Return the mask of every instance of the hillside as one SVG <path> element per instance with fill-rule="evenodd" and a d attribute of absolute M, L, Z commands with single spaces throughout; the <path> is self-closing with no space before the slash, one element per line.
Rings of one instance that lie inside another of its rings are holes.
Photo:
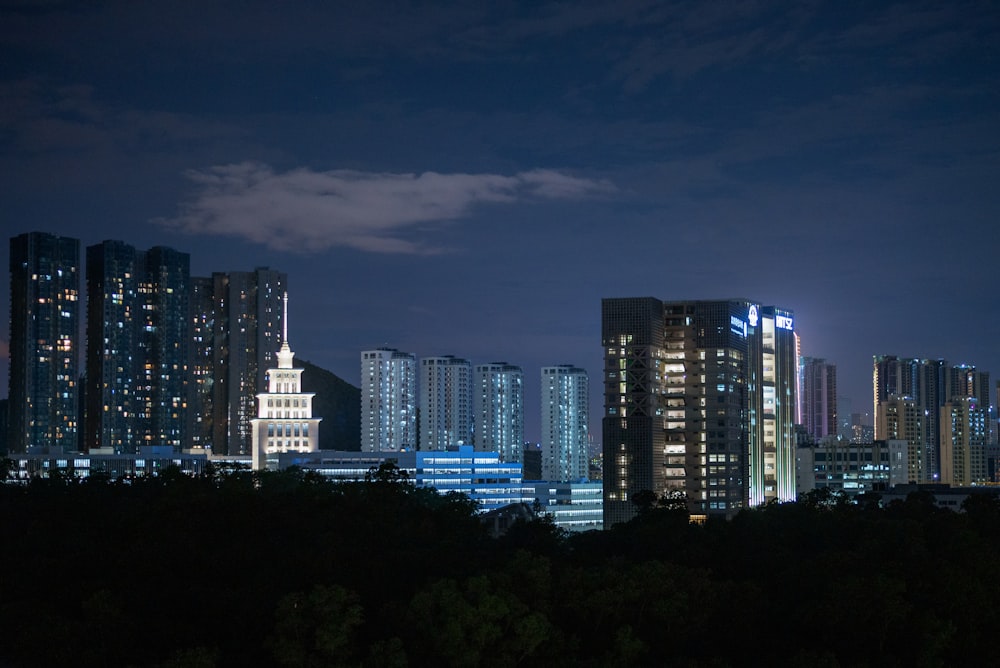
<path fill-rule="evenodd" d="M 319 432 L 321 449 L 360 451 L 360 389 L 346 382 L 331 372 L 302 359 L 295 359 L 296 366 L 304 369 L 302 377 L 302 391 L 315 393 L 313 404 L 313 415 L 322 418 Z"/>

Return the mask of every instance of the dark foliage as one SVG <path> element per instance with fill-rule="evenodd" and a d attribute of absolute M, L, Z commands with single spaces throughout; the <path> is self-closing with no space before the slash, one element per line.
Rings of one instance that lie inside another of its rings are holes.
<path fill-rule="evenodd" d="M 635 521 L 604 532 L 568 535 L 544 520 L 516 525 L 501 539 L 488 539 L 468 499 L 416 488 L 395 470 L 378 468 L 365 483 L 337 484 L 298 469 L 275 473 L 210 473 L 195 479 L 170 470 L 155 479 L 79 482 L 55 476 L 24 487 L 0 486 L 5 543 L 0 558 L 0 621 L 7 641 L 0 646 L 0 665 L 23 666 L 562 666 L 740 666 L 762 662 L 798 666 L 962 666 L 991 660 L 999 617 L 1000 505 L 993 497 L 971 497 L 962 514 L 939 510 L 919 495 L 881 510 L 874 499 L 859 505 L 821 496 L 741 514 L 733 520 L 691 526 L 676 508 L 650 506 Z"/>

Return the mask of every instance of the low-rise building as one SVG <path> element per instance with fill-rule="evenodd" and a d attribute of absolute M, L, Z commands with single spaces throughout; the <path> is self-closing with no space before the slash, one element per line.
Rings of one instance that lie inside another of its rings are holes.
<path fill-rule="evenodd" d="M 852 496 L 867 492 L 886 490 L 895 485 L 907 483 L 910 467 L 908 461 L 908 442 L 904 440 L 875 441 L 867 443 L 853 443 L 829 437 L 818 444 L 806 444 L 796 449 L 797 487 L 800 495 L 818 489 L 826 488 L 832 491 L 844 492 Z"/>

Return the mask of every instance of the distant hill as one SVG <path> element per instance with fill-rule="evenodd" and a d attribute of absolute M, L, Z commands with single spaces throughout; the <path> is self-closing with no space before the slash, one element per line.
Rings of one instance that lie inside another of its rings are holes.
<path fill-rule="evenodd" d="M 331 372 L 302 359 L 295 359 L 295 366 L 304 369 L 302 377 L 302 391 L 315 393 L 313 404 L 313 415 L 322 418 L 319 429 L 319 444 L 321 449 L 356 451 L 360 451 L 360 389 L 343 380 Z"/>

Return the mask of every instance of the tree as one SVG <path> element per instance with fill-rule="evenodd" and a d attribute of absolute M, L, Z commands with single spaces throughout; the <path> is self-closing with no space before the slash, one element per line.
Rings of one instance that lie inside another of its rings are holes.
<path fill-rule="evenodd" d="M 366 482 L 385 483 L 390 483 L 409 482 L 409 474 L 398 466 L 394 460 L 389 460 L 381 463 L 378 467 L 373 466 L 366 472 L 365 479 Z"/>
<path fill-rule="evenodd" d="M 282 598 L 277 607 L 275 629 L 268 642 L 275 659 L 282 666 L 297 667 L 349 665 L 356 662 L 355 637 L 364 620 L 363 609 L 356 594 L 338 585 L 327 586 L 317 585 L 308 593 L 291 593 Z"/>

